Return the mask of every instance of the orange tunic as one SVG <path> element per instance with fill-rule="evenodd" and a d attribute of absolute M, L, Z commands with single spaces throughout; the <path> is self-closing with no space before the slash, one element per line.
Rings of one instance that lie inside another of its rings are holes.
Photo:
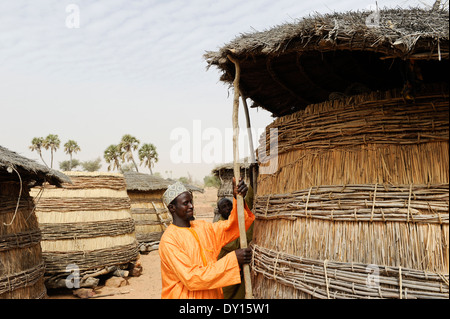
<path fill-rule="evenodd" d="M 233 198 L 233 209 L 228 220 L 211 223 L 204 221 L 191 221 L 191 228 L 179 227 L 172 224 L 166 229 L 160 241 L 159 248 L 161 263 L 162 290 L 161 298 L 180 299 L 223 299 L 222 287 L 227 286 L 241 282 L 239 265 L 234 251 L 218 261 L 217 257 L 222 247 L 231 241 L 239 237 L 239 230 L 237 216 L 237 202 Z M 247 230 L 256 218 L 245 204 L 245 225 Z"/>

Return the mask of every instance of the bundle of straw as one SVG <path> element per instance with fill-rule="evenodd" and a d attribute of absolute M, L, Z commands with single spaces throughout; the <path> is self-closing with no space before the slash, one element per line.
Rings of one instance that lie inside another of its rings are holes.
<path fill-rule="evenodd" d="M 449 184 L 431 185 L 399 185 L 395 186 L 374 184 L 376 185 L 340 185 L 318 186 L 288 194 L 279 194 L 259 196 L 255 204 L 255 214 L 258 219 L 270 220 L 281 218 L 294 220 L 299 217 L 312 218 L 334 221 L 384 221 L 449 224 Z"/>

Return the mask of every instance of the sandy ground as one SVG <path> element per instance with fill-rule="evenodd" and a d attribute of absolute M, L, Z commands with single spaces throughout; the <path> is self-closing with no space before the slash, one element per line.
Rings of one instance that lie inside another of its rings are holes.
<path fill-rule="evenodd" d="M 95 299 L 159 299 L 161 292 L 161 280 L 159 252 L 156 250 L 146 254 L 141 254 L 140 259 L 142 266 L 142 274 L 138 277 L 127 277 L 127 285 L 117 288 L 106 287 L 101 281 L 99 286 L 95 288 Z M 204 193 L 194 192 L 194 202 L 196 219 L 206 220 L 212 222 L 217 198 L 217 188 L 206 188 Z M 71 290 L 53 290 L 49 289 L 48 293 L 49 299 L 79 299 L 73 295 Z"/>

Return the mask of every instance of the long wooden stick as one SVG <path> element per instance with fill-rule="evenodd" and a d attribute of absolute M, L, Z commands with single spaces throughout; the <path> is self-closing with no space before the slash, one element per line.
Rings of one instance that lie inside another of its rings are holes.
<path fill-rule="evenodd" d="M 234 63 L 236 72 L 234 82 L 233 116 L 233 137 L 234 159 L 233 163 L 234 171 L 234 176 L 237 184 L 240 179 L 239 152 L 238 144 L 239 132 L 238 118 L 240 89 L 239 88 L 240 68 L 238 61 L 234 59 L 229 55 L 228 56 L 229 60 Z M 237 208 L 240 237 L 240 248 L 247 248 L 247 242 L 245 226 L 244 207 L 244 200 L 241 194 L 237 194 L 236 198 L 237 202 Z M 245 299 L 253 299 L 251 281 L 250 270 L 248 264 L 244 264 L 243 268 L 245 284 Z"/>
<path fill-rule="evenodd" d="M 252 135 L 250 118 L 249 113 L 248 106 L 246 101 L 246 97 L 241 94 L 241 98 L 243 103 L 246 120 L 248 137 L 249 137 L 249 141 L 250 155 L 251 163 L 255 163 L 255 157 L 253 141 Z"/>
<path fill-rule="evenodd" d="M 251 165 L 252 175 L 252 179 L 251 183 L 253 190 L 253 194 L 256 194 L 257 185 L 256 184 L 256 167 L 254 164 L 256 163 L 255 152 L 253 143 L 253 139 L 252 135 L 250 118 L 249 113 L 248 106 L 246 101 L 246 97 L 240 91 L 241 98 L 243 103 L 246 120 L 248 137 L 249 138 L 250 158 L 250 162 L 254 165 Z"/>

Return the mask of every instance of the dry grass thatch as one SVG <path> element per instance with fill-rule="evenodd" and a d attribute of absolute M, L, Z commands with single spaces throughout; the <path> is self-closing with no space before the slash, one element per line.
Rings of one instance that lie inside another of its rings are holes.
<path fill-rule="evenodd" d="M 216 52 L 206 52 L 205 58 L 209 66 L 214 65 L 222 72 L 221 80 L 231 85 L 234 79 L 235 71 L 234 65 L 226 56 L 231 55 L 239 62 L 241 71 L 240 88 L 242 94 L 254 101 L 252 107 L 259 106 L 268 110 L 276 116 L 286 115 L 305 108 L 307 105 L 328 100 L 332 94 L 352 95 L 357 93 L 403 87 L 406 80 L 412 76 L 408 70 L 413 68 L 416 75 L 423 71 L 420 76 L 424 83 L 447 81 L 449 50 L 449 28 L 448 9 L 426 10 L 417 8 L 403 9 L 396 8 L 373 11 L 364 11 L 328 14 L 324 15 L 316 14 L 297 21 L 274 27 L 266 31 L 242 34 Z M 375 23 L 370 22 L 375 17 Z"/>
<path fill-rule="evenodd" d="M 449 167 L 448 92 L 436 91 L 418 95 L 415 103 L 409 104 L 393 92 L 370 94 L 309 106 L 303 111 L 275 120 L 269 127 L 278 128 L 280 152 L 277 157 L 269 157 L 276 170 L 273 174 L 259 175 L 257 196 L 255 200 L 254 265 L 254 296 L 264 298 L 448 298 L 449 294 Z M 273 141 L 273 137 L 268 134 L 262 137 Z M 377 282 L 373 286 L 369 281 L 375 278 Z"/>
<path fill-rule="evenodd" d="M 128 191 L 146 191 L 163 190 L 167 190 L 168 186 L 172 184 L 171 182 L 158 176 L 140 173 L 132 171 L 124 172 L 124 175 Z"/>
<path fill-rule="evenodd" d="M 19 173 L 23 181 L 34 182 L 41 185 L 45 180 L 51 184 L 58 185 L 62 183 L 70 183 L 70 178 L 60 172 L 46 167 L 5 148 L 0 145 L 0 181 L 5 180 L 13 180 L 18 181 L 17 175 L 12 172 L 13 168 Z"/>
<path fill-rule="evenodd" d="M 32 199 L 29 194 L 29 183 L 40 184 L 46 181 L 59 186 L 63 182 L 70 183 L 70 179 L 61 173 L 41 165 L 5 148 L 0 145 L 0 299 L 28 299 L 43 298 L 47 296 L 44 281 L 44 263 L 40 243 L 42 238 L 35 213 Z"/>
<path fill-rule="evenodd" d="M 46 298 L 46 289 L 44 285 L 44 265 L 40 243 L 41 241 L 41 233 L 38 226 L 36 216 L 33 212 L 33 204 L 28 192 L 28 188 L 24 186 L 20 192 L 21 185 L 17 182 L 1 182 L 0 183 L 0 299 L 25 299 Z M 20 200 L 18 204 L 19 193 L 20 195 Z"/>
<path fill-rule="evenodd" d="M 127 263 L 137 258 L 138 254 L 135 232 L 135 224 L 130 212 L 130 200 L 127 194 L 125 181 L 122 174 L 114 173 L 107 173 L 67 172 L 73 182 L 72 186 L 64 184 L 62 188 L 57 189 L 47 185 L 43 187 L 36 187 L 32 189 L 32 195 L 36 204 L 36 213 L 42 234 L 42 248 L 47 274 L 53 274 L 64 273 L 68 264 L 75 264 L 82 271 Z"/>

